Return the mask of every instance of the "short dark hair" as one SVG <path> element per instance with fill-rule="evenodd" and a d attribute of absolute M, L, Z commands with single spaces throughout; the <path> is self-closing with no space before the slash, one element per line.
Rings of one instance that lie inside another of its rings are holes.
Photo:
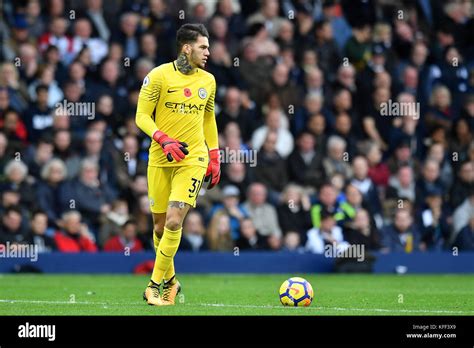
<path fill-rule="evenodd" d="M 31 214 L 31 219 L 32 219 L 38 215 L 43 215 L 47 216 L 47 212 L 43 210 L 39 209 L 34 210 Z"/>
<path fill-rule="evenodd" d="M 203 36 L 209 38 L 209 34 L 206 28 L 203 24 L 183 24 L 178 30 L 176 36 L 177 53 L 179 54 L 184 44 L 187 44 L 195 42 L 199 36 Z"/>
<path fill-rule="evenodd" d="M 130 218 L 131 219 L 126 220 L 124 224 L 122 225 L 122 229 L 124 229 L 129 225 L 131 225 L 136 226 L 137 224 L 137 223 L 134 219 Z"/>

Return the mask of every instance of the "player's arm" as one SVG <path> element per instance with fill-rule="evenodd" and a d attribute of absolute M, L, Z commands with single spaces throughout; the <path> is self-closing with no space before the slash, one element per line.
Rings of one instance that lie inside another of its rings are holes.
<path fill-rule="evenodd" d="M 205 140 L 209 149 L 209 163 L 208 168 L 206 174 L 206 181 L 209 181 L 208 189 L 210 189 L 218 183 L 220 179 L 220 161 L 219 154 L 218 133 L 214 109 L 214 105 L 216 90 L 216 84 L 214 79 L 213 87 L 205 108 L 204 119 L 203 123 Z"/>
<path fill-rule="evenodd" d="M 160 144 L 167 158 L 170 163 L 173 159 L 178 162 L 185 158 L 188 153 L 187 144 L 168 137 L 168 135 L 160 131 L 157 126 L 155 121 L 157 104 L 159 99 L 162 85 L 162 78 L 160 72 L 155 69 L 145 77 L 142 85 L 138 100 L 136 118 L 135 120 L 138 127 L 154 140 Z"/>

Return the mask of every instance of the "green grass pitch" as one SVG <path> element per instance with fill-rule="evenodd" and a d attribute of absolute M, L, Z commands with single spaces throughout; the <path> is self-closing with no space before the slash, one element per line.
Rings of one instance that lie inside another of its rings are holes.
<path fill-rule="evenodd" d="M 292 275 L 216 275 L 182 275 L 178 277 L 183 285 L 183 294 L 178 300 L 177 306 L 163 307 L 148 306 L 141 298 L 148 278 L 144 276 L 126 275 L 0 275 L 0 315 L 474 315 L 474 275 L 324 275 L 314 274 Z M 282 282 L 291 276 L 303 276 L 313 285 L 315 297 L 311 306 L 304 308 L 284 307 L 279 303 L 278 290 Z"/>

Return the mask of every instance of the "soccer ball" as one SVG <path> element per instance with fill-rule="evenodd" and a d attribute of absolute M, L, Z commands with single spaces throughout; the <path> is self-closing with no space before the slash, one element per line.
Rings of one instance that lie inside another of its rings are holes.
<path fill-rule="evenodd" d="M 285 306 L 302 306 L 306 307 L 310 305 L 313 299 L 313 289 L 310 283 L 306 280 L 300 277 L 293 277 L 284 281 L 280 288 L 279 293 L 281 303 Z"/>

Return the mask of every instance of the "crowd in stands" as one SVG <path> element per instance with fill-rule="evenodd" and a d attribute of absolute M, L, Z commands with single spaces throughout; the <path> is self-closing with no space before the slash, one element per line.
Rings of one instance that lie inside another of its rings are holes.
<path fill-rule="evenodd" d="M 0 243 L 35 243 L 42 252 L 153 251 L 152 222 L 147 193 L 146 167 L 150 140 L 135 124 L 136 104 L 142 81 L 151 69 L 176 58 L 175 37 L 178 26 L 188 22 L 204 22 L 210 33 L 210 57 L 206 69 L 214 75 L 217 83 L 216 112 L 222 158 L 222 181 L 211 191 L 203 185 L 196 208 L 189 213 L 184 223 L 181 249 L 190 251 L 279 250 L 322 253 L 328 244 L 343 249 L 352 244 L 364 245 L 368 250 L 403 252 L 474 249 L 474 9 L 471 1 L 459 0 L 406 1 L 346 0 L 177 1 L 161 0 L 4 0 L 0 36 Z"/>

